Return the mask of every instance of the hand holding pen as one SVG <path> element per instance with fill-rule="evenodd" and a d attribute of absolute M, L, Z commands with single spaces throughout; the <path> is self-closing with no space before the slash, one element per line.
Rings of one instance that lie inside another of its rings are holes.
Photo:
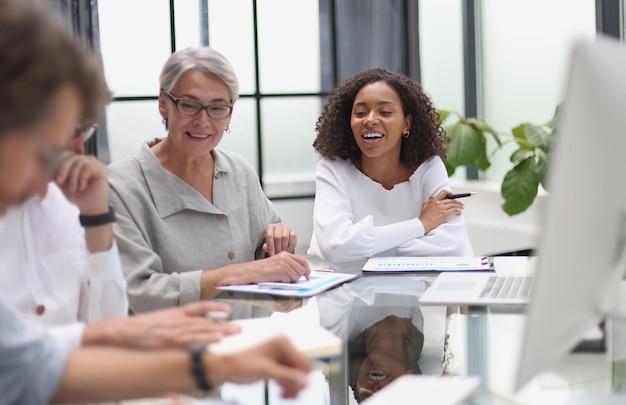
<path fill-rule="evenodd" d="M 467 193 L 449 194 L 444 197 L 444 199 L 457 199 L 462 198 L 469 197 L 476 194 L 476 192 L 465 192 Z"/>
<path fill-rule="evenodd" d="M 462 197 L 449 198 L 450 192 L 447 190 L 442 190 L 437 195 L 423 203 L 419 217 L 424 227 L 424 233 L 427 234 L 434 229 L 449 219 L 453 215 L 461 215 L 464 205 L 459 199 Z"/>

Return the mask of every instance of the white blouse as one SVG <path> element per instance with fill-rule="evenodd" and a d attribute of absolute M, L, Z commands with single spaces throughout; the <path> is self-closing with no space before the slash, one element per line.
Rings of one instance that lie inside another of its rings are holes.
<path fill-rule="evenodd" d="M 387 190 L 379 183 L 366 176 L 349 161 L 340 159 L 332 160 L 324 158 L 318 163 L 316 171 L 316 192 L 314 210 L 314 229 L 308 254 L 332 263 L 354 261 L 376 256 L 463 256 L 467 237 L 463 215 L 453 215 L 447 221 L 426 234 L 419 217 L 423 203 L 443 190 L 450 190 L 449 180 L 443 161 L 437 156 L 420 165 L 407 181 L 395 185 L 391 190 Z"/>
<path fill-rule="evenodd" d="M 0 220 L 0 268 L 3 272 L 0 293 L 7 304 L 11 305 L 25 318 L 47 328 L 52 333 L 75 347 L 81 344 L 84 323 L 96 322 L 110 317 L 125 317 L 128 313 L 128 300 L 126 294 L 126 286 L 117 247 L 115 242 L 110 250 L 91 254 L 87 251 L 83 228 L 79 225 L 79 209 L 67 200 L 60 189 L 54 184 L 50 183 L 44 200 L 34 197 L 21 205 L 10 208 Z"/>

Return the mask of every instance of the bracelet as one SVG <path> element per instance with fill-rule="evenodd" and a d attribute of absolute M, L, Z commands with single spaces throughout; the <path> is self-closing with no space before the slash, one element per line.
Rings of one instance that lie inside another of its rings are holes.
<path fill-rule="evenodd" d="M 109 211 L 105 213 L 96 215 L 79 215 L 79 219 L 80 223 L 83 227 L 94 227 L 111 223 L 116 221 L 115 213 L 112 206 L 109 206 Z"/>
<path fill-rule="evenodd" d="M 202 359 L 202 354 L 206 352 L 206 346 L 201 344 L 193 344 L 188 346 L 188 351 L 191 357 L 191 372 L 195 381 L 196 385 L 200 390 L 205 391 L 210 391 L 212 388 L 211 384 L 208 381 L 206 373 Z"/>

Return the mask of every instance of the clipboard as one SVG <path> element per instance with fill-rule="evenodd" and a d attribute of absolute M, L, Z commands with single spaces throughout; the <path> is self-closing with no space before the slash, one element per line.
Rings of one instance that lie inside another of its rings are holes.
<path fill-rule="evenodd" d="M 336 273 L 331 270 L 312 270 L 310 276 L 310 280 L 302 279 L 292 283 L 272 282 L 268 282 L 256 284 L 225 286 L 216 288 L 221 290 L 241 292 L 267 294 L 272 295 L 288 297 L 310 297 L 325 291 L 331 288 L 357 278 L 359 274 Z"/>
<path fill-rule="evenodd" d="M 369 259 L 364 265 L 362 269 L 363 273 L 431 273 L 448 272 L 471 271 L 494 271 L 492 258 L 487 256 L 473 257 L 448 257 L 438 256 L 436 257 L 374 257 Z"/>

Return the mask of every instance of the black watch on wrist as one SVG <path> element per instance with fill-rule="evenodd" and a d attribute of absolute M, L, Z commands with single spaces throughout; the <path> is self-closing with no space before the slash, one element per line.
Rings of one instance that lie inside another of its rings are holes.
<path fill-rule="evenodd" d="M 197 388 L 203 391 L 210 391 L 212 388 L 211 384 L 208 382 L 207 375 L 204 365 L 202 361 L 202 356 L 206 351 L 206 346 L 201 344 L 193 344 L 188 346 L 188 351 L 191 357 L 191 372 L 195 381 Z"/>
<path fill-rule="evenodd" d="M 79 215 L 79 219 L 80 223 L 83 227 L 94 227 L 111 223 L 116 221 L 115 213 L 112 206 L 109 206 L 108 212 L 102 214 L 94 215 Z"/>

